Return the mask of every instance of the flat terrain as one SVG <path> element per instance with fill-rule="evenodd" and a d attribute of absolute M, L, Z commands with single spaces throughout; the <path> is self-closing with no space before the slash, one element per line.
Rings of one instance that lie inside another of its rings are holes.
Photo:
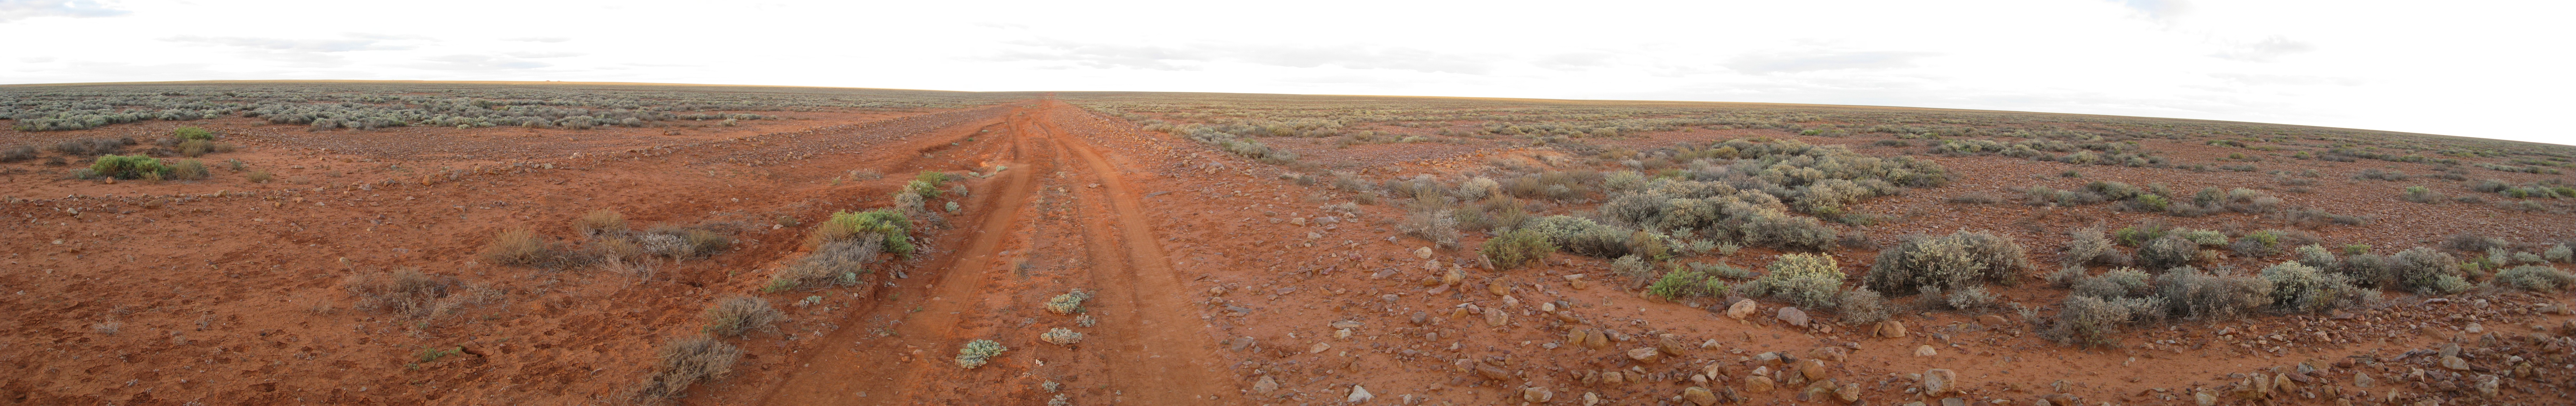
<path fill-rule="evenodd" d="M 1966 403 L 2005 404 L 2567 404 L 2576 374 L 2566 282 L 2530 285 L 2571 266 L 2550 250 L 2576 240 L 2576 193 L 2560 197 L 2576 147 L 2357 130 L 2142 118 L 1816 105 L 1141 93 L 996 93 L 659 87 L 620 84 L 187 83 L 0 88 L 18 107 L 12 122 L 87 127 L 0 131 L 0 147 L 38 146 L 31 158 L 1 163 L 0 404 L 1419 404 Z M 2085 279 L 2135 267 L 2165 283 L 2192 275 L 2254 279 L 2307 259 L 2304 244 L 2334 254 L 2310 267 L 2355 289 L 2314 303 L 2260 296 L 2235 315 L 2195 314 L 2181 305 L 2087 325 L 2069 316 Z M 1991 297 L 1967 304 L 1872 283 L 1882 252 L 1962 230 L 2010 238 L 2030 264 L 1976 284 Z M 1632 218 L 1639 196 L 1702 194 L 1720 186 L 1770 213 L 1833 233 L 1820 244 L 1769 243 L 1744 216 L 1683 228 Z M 912 253 L 868 251 L 849 274 L 801 284 L 785 275 L 830 253 L 834 213 L 904 212 Z M 1849 299 L 1796 311 L 1797 298 L 1759 293 L 1785 256 L 1833 257 L 1837 293 L 1887 288 L 1884 315 L 1868 316 Z M 1616 230 L 1625 246 L 1603 249 L 1562 237 L 1529 263 L 1497 265 L 1487 242 L 1562 215 Z M 112 139 L 118 152 L 208 165 L 203 178 L 113 179 L 84 172 L 95 157 L 57 144 Z M 2158 229 L 2210 238 L 2174 272 L 2138 242 L 2079 257 L 2071 252 L 2082 230 Z M 679 368 L 662 354 L 697 336 L 740 352 L 718 373 L 682 382 L 675 396 L 648 396 L 648 382 Z M 2407 258 L 2419 246 L 2461 285 L 2374 279 L 2361 258 Z M 712 327 L 712 306 L 751 297 L 783 319 L 734 332 Z M 412 302 L 382 299 L 369 280 L 419 274 Z M 186 126 L 229 146 L 191 157 L 174 137 Z M 649 246 L 657 236 L 704 235 L 714 244 L 682 254 Z M 960 349 L 981 339 L 1009 349 L 962 369 Z M 537 261 L 495 255 L 506 240 L 544 247 Z M 623 216 L 614 229 L 583 228 L 601 211 Z M 1808 159 L 1758 155 L 1756 148 L 1802 149 Z M 1075 343 L 1040 338 L 1056 328 L 1081 334 Z M 2110 328 L 2107 338 L 2070 333 L 2076 325 Z M 1910 161 L 1908 172 L 1850 170 Z"/>

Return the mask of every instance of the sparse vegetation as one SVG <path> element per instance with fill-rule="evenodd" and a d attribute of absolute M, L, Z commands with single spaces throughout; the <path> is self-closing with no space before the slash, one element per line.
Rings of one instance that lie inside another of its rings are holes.
<path fill-rule="evenodd" d="M 38 155 L 38 151 L 33 146 L 25 145 L 19 145 L 0 150 L 0 162 L 15 162 L 35 159 Z"/>
<path fill-rule="evenodd" d="M 661 404 L 685 395 L 688 386 L 702 382 L 723 379 L 730 375 L 733 366 L 743 354 L 742 349 L 705 335 L 693 335 L 673 339 L 664 343 L 656 349 L 656 364 L 634 392 L 635 402 L 646 404 Z"/>
<path fill-rule="evenodd" d="M 1841 316 L 1841 322 L 1847 325 L 1865 325 L 1885 320 L 1890 316 L 1891 309 L 1887 300 L 1875 290 L 1864 287 L 1850 290 L 1843 293 L 1836 303 Z"/>
<path fill-rule="evenodd" d="M 1746 294 L 1754 296 L 1766 296 L 1790 301 L 1803 308 L 1823 308 L 1832 307 L 1841 290 L 1841 283 L 1845 276 L 1832 256 L 1828 254 L 1787 254 L 1779 256 L 1768 268 L 1768 273 L 1745 285 Z"/>
<path fill-rule="evenodd" d="M 2506 269 L 2497 273 L 2495 277 L 2497 282 L 2525 290 L 2540 292 L 2559 292 L 2576 286 L 2576 275 L 2545 265 L 2524 265 Z"/>
<path fill-rule="evenodd" d="M 787 320 L 783 313 L 770 305 L 766 300 L 758 297 L 739 295 L 729 295 L 715 301 L 701 316 L 705 324 L 702 331 L 712 335 L 733 337 L 742 335 L 750 331 L 773 329 L 773 324 Z"/>
<path fill-rule="evenodd" d="M 622 234 L 628 231 L 628 224 L 623 214 L 611 209 L 600 209 L 588 212 L 573 221 L 573 228 L 577 234 L 585 236 L 612 235 Z"/>
<path fill-rule="evenodd" d="M 1045 302 L 1044 308 L 1050 312 L 1061 315 L 1067 315 L 1085 311 L 1081 304 L 1093 295 L 1077 288 L 1068 293 L 1055 296 Z"/>
<path fill-rule="evenodd" d="M 2174 313 L 2196 320 L 2213 320 L 2237 317 L 2247 314 L 2248 310 L 2261 308 L 2272 303 L 2273 285 L 2265 279 L 2248 276 L 2225 276 L 2209 274 L 2192 267 L 2185 266 L 2170 269 L 2156 278 L 2158 295 L 2169 303 Z"/>
<path fill-rule="evenodd" d="M 970 342 L 960 349 L 956 361 L 959 366 L 965 369 L 974 369 L 987 364 L 992 357 L 998 356 L 1009 349 L 993 341 L 985 339 L 980 339 Z"/>
<path fill-rule="evenodd" d="M 120 179 L 139 179 L 167 177 L 173 169 L 157 159 L 137 154 L 139 155 L 104 155 L 97 157 L 89 168 L 95 175 Z"/>
<path fill-rule="evenodd" d="M 1903 243 L 1880 252 L 1876 262 L 1865 278 L 1866 283 L 1874 288 L 1902 294 L 1916 293 L 1919 287 L 1934 287 L 1957 292 L 1989 282 L 2016 284 L 2025 272 L 2036 268 L 2028 262 L 2022 248 L 2010 238 L 1982 232 L 1959 231 L 1946 236 L 1908 236 Z"/>
<path fill-rule="evenodd" d="M 1501 270 L 1508 270 L 1522 266 L 1530 262 L 1541 260 L 1556 251 L 1557 247 L 1549 241 L 1545 235 L 1536 230 L 1520 229 L 1484 241 L 1480 253 L 1493 262 L 1494 266 Z"/>

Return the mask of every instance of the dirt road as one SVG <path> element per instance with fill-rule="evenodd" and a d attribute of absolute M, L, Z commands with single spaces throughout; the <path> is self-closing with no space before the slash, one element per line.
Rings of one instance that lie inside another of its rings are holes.
<path fill-rule="evenodd" d="M 846 328 L 825 336 L 823 349 L 793 361 L 789 376 L 764 390 L 763 403 L 780 405 L 1041 402 L 1063 395 L 1086 403 L 1209 404 L 1235 392 L 1232 383 L 1218 379 L 1212 346 L 1189 310 L 1179 280 L 1158 244 L 1138 196 L 1102 149 L 1053 125 L 1057 114 L 1087 114 L 1059 102 L 1043 101 L 1018 107 L 1000 128 L 1011 147 L 994 161 L 1009 168 L 963 211 L 980 218 L 957 219 L 964 245 L 888 284 L 873 307 L 850 310 L 841 325 L 871 325 L 869 320 L 888 320 L 885 328 Z M 959 348 L 975 339 L 992 339 L 1012 349 L 979 369 L 962 369 L 954 360 Z M 1046 299 L 1075 289 L 1092 293 L 1080 315 L 1052 315 L 1039 306 Z M 1038 341 L 1037 336 L 1055 327 L 1084 333 L 1085 340 L 1069 347 Z"/>

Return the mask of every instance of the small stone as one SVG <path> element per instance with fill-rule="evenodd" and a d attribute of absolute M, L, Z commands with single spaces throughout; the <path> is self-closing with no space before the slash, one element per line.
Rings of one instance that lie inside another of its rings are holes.
<path fill-rule="evenodd" d="M 1835 391 L 1838 398 L 1846 403 L 1850 403 L 1859 401 L 1862 395 L 1860 386 L 1856 383 L 1845 383 Z"/>
<path fill-rule="evenodd" d="M 1937 350 L 1928 345 L 1919 345 L 1917 349 L 1914 350 L 1914 355 L 1924 357 L 1934 356 L 1937 355 Z"/>
<path fill-rule="evenodd" d="M 2461 347 L 2456 344 L 2445 344 L 2447 345 L 2439 350 L 2439 355 L 2442 357 L 2450 357 L 2458 355 L 2461 351 Z"/>
<path fill-rule="evenodd" d="M 1536 403 L 1545 403 L 1552 400 L 1553 392 L 1543 387 L 1530 387 L 1525 388 L 1521 391 L 1522 399 L 1527 402 Z"/>
<path fill-rule="evenodd" d="M 2471 367 L 2464 359 L 2454 356 L 2443 356 L 2439 362 L 2442 367 L 2453 370 L 2467 370 Z"/>
<path fill-rule="evenodd" d="M 2197 405 L 2202 406 L 2212 406 L 2216 405 L 2219 399 L 2213 394 L 2207 391 L 2194 391 L 2194 399 Z"/>
<path fill-rule="evenodd" d="M 1506 325 L 1509 321 L 1509 314 L 1498 308 L 1484 308 L 1485 320 L 1489 326 L 1499 326 Z"/>
<path fill-rule="evenodd" d="M 1681 395 L 1683 399 L 1693 404 L 1700 406 L 1710 406 L 1718 403 L 1718 398 L 1714 393 L 1703 387 L 1694 386 L 1684 389 Z"/>
<path fill-rule="evenodd" d="M 2494 375 L 2481 375 L 2475 379 L 2474 389 L 2482 396 L 2491 398 L 2498 395 L 2500 390 L 2500 378 Z"/>
<path fill-rule="evenodd" d="M 1427 312 L 1420 312 L 1418 311 L 1411 316 L 1410 320 L 1412 324 L 1419 325 L 1426 324 L 1429 318 Z"/>
<path fill-rule="evenodd" d="M 1645 363 L 1651 363 L 1660 357 L 1661 353 L 1659 349 L 1651 347 L 1645 347 L 1643 348 L 1638 348 L 1627 351 L 1628 357 L 1634 360 Z"/>
<path fill-rule="evenodd" d="M 1980 324 L 1989 327 L 1999 327 L 2007 325 L 2008 322 L 2001 315 L 1982 315 L 1977 319 Z"/>
<path fill-rule="evenodd" d="M 2080 401 L 2071 395 L 2063 393 L 2055 393 L 2044 395 L 2039 398 L 2041 400 L 2036 404 L 2045 405 L 2080 406 Z"/>
<path fill-rule="evenodd" d="M 2471 322 L 2464 328 L 2464 332 L 2472 334 L 2484 333 L 2485 329 L 2480 323 L 2475 322 Z"/>
<path fill-rule="evenodd" d="M 1346 400 L 1347 403 L 1361 403 L 1373 399 L 1374 396 L 1363 387 L 1359 385 L 1353 385 L 1350 393 Z"/>
<path fill-rule="evenodd" d="M 2351 382 L 2356 386 L 2362 388 L 2370 388 L 2376 385 L 2376 379 L 2370 374 L 2366 372 L 2360 372 L 2355 374 L 2355 375 Z"/>
<path fill-rule="evenodd" d="M 1956 388 L 1956 383 L 1957 376 L 1955 371 L 1935 368 L 1927 370 L 1923 375 L 1922 382 L 1925 395 L 1938 395 Z"/>
<path fill-rule="evenodd" d="M 1582 406 L 1596 406 L 1601 402 L 1600 397 L 1597 393 L 1591 392 L 1585 392 L 1582 397 Z"/>
<path fill-rule="evenodd" d="M 1565 340 L 1568 345 L 1578 347 L 1583 346 L 1588 335 L 1584 332 L 1580 330 L 1571 330 L 1567 331 Z"/>
<path fill-rule="evenodd" d="M 1310 354 L 1323 352 L 1330 349 L 1332 347 L 1327 343 L 1318 342 L 1311 346 L 1310 347 Z"/>
<path fill-rule="evenodd" d="M 1421 247 L 1414 250 L 1414 255 L 1419 259 L 1430 259 L 1434 251 L 1429 247 Z"/>
<path fill-rule="evenodd" d="M 1445 285 L 1454 285 L 1463 281 L 1464 275 L 1461 270 L 1453 268 L 1447 271 L 1440 279 L 1441 283 Z"/>
<path fill-rule="evenodd" d="M 1232 350 L 1237 351 L 1243 350 L 1253 345 L 1255 341 L 1252 337 L 1239 337 L 1233 340 L 1230 345 Z"/>
<path fill-rule="evenodd" d="M 1507 297 L 1510 291 L 1508 285 L 1498 282 L 1491 282 L 1487 284 L 1489 292 L 1496 296 Z"/>
<path fill-rule="evenodd" d="M 1356 329 L 1364 326 L 1364 323 L 1355 321 L 1345 320 L 1343 321 L 1338 321 L 1330 324 L 1330 327 L 1337 329 Z"/>
<path fill-rule="evenodd" d="M 1814 359 L 1806 359 L 1798 362 L 1798 373 L 1803 376 L 1808 380 L 1813 381 L 1822 380 L 1828 373 L 1823 364 L 1822 361 Z"/>
<path fill-rule="evenodd" d="M 2291 374 L 2279 374 L 2273 376 L 2271 385 L 2278 393 L 2289 393 L 2297 390 L 2298 384 L 2287 376 Z"/>
<path fill-rule="evenodd" d="M 1907 330 L 1903 323 L 1897 320 L 1890 319 L 1877 323 L 1877 327 L 1875 333 L 1876 336 L 1886 338 L 1904 338 L 1907 334 Z"/>
<path fill-rule="evenodd" d="M 1750 316 L 1757 311 L 1758 306 L 1752 299 L 1744 299 L 1731 304 L 1725 313 L 1728 317 L 1740 320 L 1743 320 Z"/>
<path fill-rule="evenodd" d="M 1752 393 L 1768 393 L 1776 386 L 1770 378 L 1761 376 L 1750 376 L 1744 379 L 1745 391 Z"/>
<path fill-rule="evenodd" d="M 1490 366 L 1478 366 L 1475 369 L 1479 376 L 1492 380 L 1504 380 L 1511 377 L 1510 373 L 1501 369 Z"/>
<path fill-rule="evenodd" d="M 1307 225 L 1307 219 L 1302 217 L 1294 217 L 1289 220 L 1290 224 L 1297 226 L 1303 226 Z"/>
<path fill-rule="evenodd" d="M 1610 346 L 1611 341 L 1603 331 L 1597 330 L 1593 330 L 1587 335 L 1586 344 L 1590 347 L 1596 349 L 1606 349 Z"/>
<path fill-rule="evenodd" d="M 1354 334 L 1352 329 L 1345 328 L 1343 329 L 1339 329 L 1335 331 L 1334 335 L 1336 339 L 1345 339 L 1349 338 Z"/>
<path fill-rule="evenodd" d="M 1257 382 L 1253 384 L 1252 390 L 1257 393 L 1268 393 L 1279 389 L 1279 384 L 1273 378 L 1267 375 L 1263 375 Z"/>
<path fill-rule="evenodd" d="M 1778 311 L 1775 317 L 1780 320 L 1794 326 L 1803 327 L 1807 326 L 1809 319 L 1807 315 L 1802 311 L 1794 307 L 1782 307 Z"/>
<path fill-rule="evenodd" d="M 1943 406 L 1966 406 L 1967 402 L 1960 398 L 1952 397 L 1939 400 Z"/>

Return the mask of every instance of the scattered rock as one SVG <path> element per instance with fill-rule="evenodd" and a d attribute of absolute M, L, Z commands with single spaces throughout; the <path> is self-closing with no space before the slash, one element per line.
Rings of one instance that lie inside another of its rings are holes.
<path fill-rule="evenodd" d="M 1967 402 L 1963 399 L 1955 397 L 1943 398 L 1940 401 L 1943 406 L 1966 406 Z"/>
<path fill-rule="evenodd" d="M 1300 217 L 1294 217 L 1289 220 L 1290 224 L 1297 226 L 1304 226 L 1308 223 L 1306 218 Z"/>
<path fill-rule="evenodd" d="M 1463 281 L 1464 275 L 1461 270 L 1453 268 L 1447 271 L 1440 279 L 1441 283 L 1447 285 L 1454 285 Z"/>
<path fill-rule="evenodd" d="M 1775 385 L 1773 381 L 1768 377 L 1758 376 L 1750 376 L 1744 379 L 1745 391 L 1752 393 L 1767 393 L 1774 389 Z"/>
<path fill-rule="evenodd" d="M 1430 259 L 1434 251 L 1429 247 L 1421 247 L 1414 250 L 1414 255 L 1419 259 Z"/>
<path fill-rule="evenodd" d="M 1988 314 L 1978 317 L 1979 324 L 1989 327 L 1999 327 L 2006 326 L 2009 322 L 2001 316 Z"/>
<path fill-rule="evenodd" d="M 1834 391 L 1839 399 L 1846 403 L 1850 403 L 1859 401 L 1862 395 L 1860 386 L 1856 383 L 1845 383 Z"/>
<path fill-rule="evenodd" d="M 1937 355 L 1937 350 L 1928 345 L 1919 345 L 1917 349 L 1914 350 L 1914 355 L 1924 357 L 1934 356 Z"/>
<path fill-rule="evenodd" d="M 1600 396 L 1593 392 L 1585 392 L 1582 397 L 1582 406 L 1597 406 L 1601 401 Z"/>
<path fill-rule="evenodd" d="M 1330 349 L 1331 347 L 1328 343 L 1318 342 L 1311 346 L 1309 353 L 1319 353 Z"/>
<path fill-rule="evenodd" d="M 1686 348 L 1679 342 L 1669 337 L 1663 337 L 1658 339 L 1655 347 L 1666 355 L 1678 357 L 1687 356 L 1684 352 Z"/>
<path fill-rule="evenodd" d="M 1427 312 L 1420 312 L 1418 311 L 1411 316 L 1410 320 L 1412 324 L 1418 325 L 1427 324 L 1429 316 Z"/>
<path fill-rule="evenodd" d="M 2467 370 L 2471 367 L 2464 359 L 2454 356 L 2443 356 L 2439 362 L 2442 367 L 2453 370 Z"/>
<path fill-rule="evenodd" d="M 1329 327 L 1337 329 L 1355 329 L 1364 326 L 1364 323 L 1353 321 L 1345 320 L 1331 323 Z"/>
<path fill-rule="evenodd" d="M 1835 362 L 1846 362 L 1849 354 L 1840 347 L 1820 347 L 1809 351 L 1809 357 L 1812 358 L 1828 360 Z"/>
<path fill-rule="evenodd" d="M 1230 345 L 1232 350 L 1237 351 L 1243 350 L 1253 345 L 1255 341 L 1253 338 L 1247 336 L 1243 337 L 1239 337 L 1233 340 Z"/>
<path fill-rule="evenodd" d="M 1350 393 L 1346 399 L 1346 403 L 1361 403 L 1373 399 L 1374 396 L 1363 387 L 1359 385 L 1353 385 Z"/>
<path fill-rule="evenodd" d="M 1521 397 L 1524 401 L 1534 403 L 1545 403 L 1552 400 L 1553 392 L 1543 387 L 1529 387 L 1521 390 Z"/>
<path fill-rule="evenodd" d="M 2355 375 L 2351 382 L 2356 386 L 2362 388 L 2371 388 L 2375 386 L 2376 382 L 2372 375 L 2366 372 L 2360 372 L 2355 374 Z"/>
<path fill-rule="evenodd" d="M 2500 378 L 2494 375 L 2481 375 L 2477 377 L 2473 386 L 2478 393 L 2482 396 L 2491 398 L 2497 396 L 2500 390 Z"/>
<path fill-rule="evenodd" d="M 1922 376 L 1922 384 L 1925 395 L 1938 395 L 1956 388 L 1956 373 L 1951 369 L 1928 369 Z"/>
<path fill-rule="evenodd" d="M 1729 317 L 1740 320 L 1743 320 L 1750 316 L 1757 311 L 1758 306 L 1752 299 L 1744 299 L 1731 304 L 1725 313 Z"/>
<path fill-rule="evenodd" d="M 2462 349 L 2456 344 L 2446 344 L 2446 346 L 2440 349 L 2438 355 L 2442 357 L 2452 357 L 2458 355 Z"/>
<path fill-rule="evenodd" d="M 1498 308 L 1484 308 L 1485 320 L 1489 326 L 1501 326 L 1506 325 L 1509 321 L 1509 315 Z"/>
<path fill-rule="evenodd" d="M 2289 393 L 2297 390 L 2299 386 L 2293 379 L 2289 378 L 2289 374 L 2278 374 L 2273 376 L 2271 385 L 2277 393 Z"/>
<path fill-rule="evenodd" d="M 2471 334 L 2476 334 L 2483 333 L 2486 329 L 2479 323 L 2475 322 L 2471 322 L 2464 328 L 2464 332 Z"/>
<path fill-rule="evenodd" d="M 1256 393 L 1268 393 L 1279 389 L 1279 384 L 1273 378 L 1267 375 L 1262 375 L 1260 379 L 1253 384 L 1252 390 Z"/>
<path fill-rule="evenodd" d="M 1876 331 L 1874 332 L 1876 336 L 1886 338 L 1904 338 L 1907 334 L 1907 330 L 1903 323 L 1897 320 L 1890 319 L 1877 323 Z"/>
<path fill-rule="evenodd" d="M 1700 406 L 1710 406 L 1716 404 L 1718 399 L 1714 393 L 1703 387 L 1694 386 L 1684 389 L 1681 395 L 1683 399 L 1693 404 Z"/>
<path fill-rule="evenodd" d="M 1799 327 L 1806 327 L 1810 318 L 1802 311 L 1794 307 L 1781 307 L 1777 313 L 1776 318 L 1791 325 Z"/>
<path fill-rule="evenodd" d="M 1492 380 L 1504 380 L 1510 378 L 1511 374 L 1507 371 L 1491 366 L 1478 366 L 1475 369 L 1479 376 Z"/>
<path fill-rule="evenodd" d="M 1573 346 L 1580 347 L 1585 345 L 1588 334 L 1581 330 L 1567 330 L 1565 340 L 1569 346 Z"/>
<path fill-rule="evenodd" d="M 2080 400 L 2068 394 L 2062 393 L 2054 393 L 2040 396 L 2038 404 L 2045 406 L 2048 405 L 2071 406 L 2080 406 Z"/>
<path fill-rule="evenodd" d="M 1646 347 L 1642 348 L 1638 348 L 1627 351 L 1628 358 L 1644 363 L 1651 363 L 1660 357 L 1661 352 L 1659 349 L 1651 347 Z"/>
<path fill-rule="evenodd" d="M 1596 349 L 1605 349 L 1609 347 L 1611 343 L 1610 339 L 1603 331 L 1597 330 L 1592 330 L 1587 334 L 1586 344 L 1590 347 Z"/>
<path fill-rule="evenodd" d="M 1509 297 L 1510 288 L 1505 284 L 1497 281 L 1487 283 L 1489 293 L 1502 297 Z"/>
<path fill-rule="evenodd" d="M 1814 359 L 1801 360 L 1797 364 L 1797 372 L 1808 380 L 1813 381 L 1821 380 L 1826 376 L 1828 372 L 1823 365 L 1822 361 Z"/>
<path fill-rule="evenodd" d="M 2213 394 L 2207 391 L 2194 391 L 2194 399 L 2197 405 L 2202 406 L 2212 406 L 2216 405 L 2219 399 Z"/>

